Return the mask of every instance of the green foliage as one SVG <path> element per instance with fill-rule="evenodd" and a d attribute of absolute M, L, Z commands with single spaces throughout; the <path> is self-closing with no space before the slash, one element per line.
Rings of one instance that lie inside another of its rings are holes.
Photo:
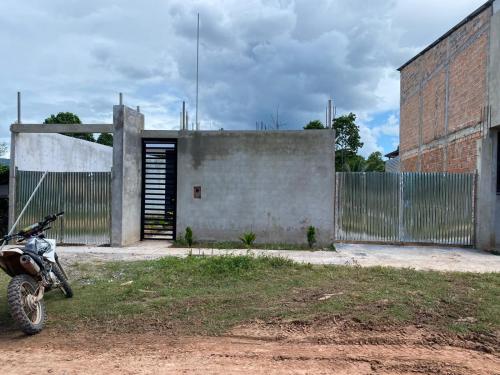
<path fill-rule="evenodd" d="M 196 245 L 197 248 L 210 249 L 231 250 L 238 249 L 247 249 L 247 245 L 244 245 L 242 241 L 197 241 L 192 243 Z M 302 244 L 280 243 L 254 243 L 252 246 L 253 249 L 270 250 L 281 250 L 300 251 L 304 251 L 311 250 L 307 243 Z M 177 248 L 185 248 L 187 244 L 183 236 L 182 236 L 173 242 L 172 247 Z M 315 247 L 313 248 L 319 250 L 319 247 Z"/>
<path fill-rule="evenodd" d="M 382 158 L 382 155 L 379 151 L 371 153 L 366 161 L 366 171 L 373 172 L 385 172 L 385 163 Z"/>
<path fill-rule="evenodd" d="M 8 144 L 5 142 L 0 142 L 0 156 L 6 153 L 8 149 Z"/>
<path fill-rule="evenodd" d="M 248 247 L 251 247 L 254 242 L 256 238 L 256 234 L 252 232 L 245 232 L 241 238 L 240 236 L 240 240 Z"/>
<path fill-rule="evenodd" d="M 385 172 L 385 163 L 382 159 L 382 155 L 379 151 L 372 153 L 366 160 L 363 156 L 347 152 L 343 153 L 342 150 L 336 151 L 336 170 L 344 172 Z"/>
<path fill-rule="evenodd" d="M 347 115 L 339 116 L 333 120 L 333 127 L 335 131 L 336 135 L 336 149 L 341 150 L 345 150 L 356 154 L 359 148 L 360 148 L 364 145 L 361 141 L 359 131 L 359 126 L 356 125 L 356 115 L 352 112 Z"/>
<path fill-rule="evenodd" d="M 44 120 L 44 124 L 81 124 L 81 121 L 77 115 L 70 112 L 60 112 L 56 115 L 52 115 Z M 96 142 L 95 141 L 93 134 L 89 133 L 67 133 L 62 135 L 64 135 L 92 142 Z"/>
<path fill-rule="evenodd" d="M 336 143 L 335 160 L 336 171 L 341 172 L 385 172 L 385 163 L 380 152 L 374 152 L 366 159 L 362 156 L 357 154 L 358 150 L 363 146 L 359 132 L 359 127 L 356 123 L 356 115 L 352 112 L 346 115 L 340 116 L 334 119 L 332 125 L 335 130 Z M 323 129 L 326 127 L 318 120 L 314 120 L 307 124 L 303 129 Z"/>
<path fill-rule="evenodd" d="M 500 330 L 500 273 L 473 273 L 420 271 L 387 267 L 317 266 L 295 263 L 285 258 L 241 256 L 194 256 L 186 258 L 166 257 L 158 260 L 123 262 L 87 263 L 73 264 L 66 269 L 72 280 L 75 296 L 72 300 L 66 300 L 57 290 L 46 294 L 47 309 L 50 313 L 51 327 L 59 332 L 75 329 L 75 325 L 103 331 L 127 332 L 131 329 L 146 330 L 174 327 L 178 335 L 201 334 L 222 334 L 234 326 L 258 320 L 270 322 L 299 320 L 305 324 L 324 321 L 325 317 L 338 316 L 340 321 L 352 321 L 373 326 L 393 327 L 397 325 L 422 325 L 435 333 L 458 332 L 475 332 L 494 335 Z M 0 293 L 0 330 L 4 332 L 14 327 L 8 308 L 6 294 Z M 0 290 L 5 290 L 11 277 L 0 272 Z M 333 298 L 319 300 L 325 293 L 332 294 Z M 461 321 L 467 317 L 473 317 L 476 321 Z"/>
<path fill-rule="evenodd" d="M 56 115 L 51 114 L 50 117 L 46 118 L 44 122 L 44 124 L 81 124 L 81 121 L 77 115 L 70 112 L 60 112 Z"/>
<path fill-rule="evenodd" d="M 336 171 L 345 172 L 366 172 L 366 161 L 363 156 L 355 154 L 349 151 L 339 150 L 336 153 L 336 158 L 335 162 L 336 166 Z"/>
<path fill-rule="evenodd" d="M 192 247 L 193 241 L 193 234 L 192 229 L 188 226 L 185 231 L 184 239 L 186 243 L 187 243 L 189 247 Z"/>
<path fill-rule="evenodd" d="M 307 230 L 307 239 L 309 247 L 312 248 L 316 242 L 316 230 L 314 226 L 309 226 Z"/>
<path fill-rule="evenodd" d="M 304 125 L 304 129 L 308 130 L 311 129 L 325 129 L 325 127 L 321 121 L 317 120 L 312 120 L 314 121 L 310 121 L 305 127 Z"/>
<path fill-rule="evenodd" d="M 97 141 L 96 142 L 100 144 L 109 146 L 113 146 L 113 135 L 109 133 L 101 133 L 97 139 Z"/>
<path fill-rule="evenodd" d="M 347 115 L 340 116 L 334 119 L 333 124 L 333 128 L 335 129 L 336 143 L 336 171 L 348 171 L 354 169 L 362 168 L 361 156 L 357 155 L 358 150 L 363 146 L 359 132 L 359 126 L 356 125 L 356 115 L 352 112 Z"/>
<path fill-rule="evenodd" d="M 0 165 L 0 184 L 8 184 L 9 182 L 9 175 L 10 169 L 9 167 L 4 165 Z"/>

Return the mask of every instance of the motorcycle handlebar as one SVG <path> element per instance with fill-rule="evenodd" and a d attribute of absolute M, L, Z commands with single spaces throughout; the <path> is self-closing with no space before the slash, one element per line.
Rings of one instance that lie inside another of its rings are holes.
<path fill-rule="evenodd" d="M 12 240 L 18 238 L 26 238 L 37 233 L 50 229 L 50 227 L 47 227 L 48 224 L 56 220 L 60 216 L 64 215 L 64 211 L 59 212 L 59 213 L 46 216 L 43 221 L 42 221 L 24 229 L 17 233 L 16 234 L 8 235 L 1 237 L 2 241 L 8 242 Z"/>

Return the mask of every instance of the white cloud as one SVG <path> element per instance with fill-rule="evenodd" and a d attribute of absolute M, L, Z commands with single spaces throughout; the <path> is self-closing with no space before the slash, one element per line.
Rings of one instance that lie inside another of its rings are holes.
<path fill-rule="evenodd" d="M 280 116 L 289 128 L 299 128 L 313 118 L 323 119 L 326 100 L 332 95 L 340 109 L 356 112 L 363 121 L 379 112 L 399 110 L 399 77 L 396 68 L 483 2 L 483 0 L 449 0 L 437 2 L 429 0 L 317 0 L 313 3 L 305 0 L 196 0 L 143 1 L 121 0 L 56 0 L 40 2 L 35 0 L 3 0 L 0 5 L 0 44 L 2 51 L 0 62 L 0 137 L 8 137 L 8 126 L 15 118 L 15 92 L 23 91 L 23 120 L 38 123 L 53 112 L 74 111 L 86 122 L 111 122 L 113 104 L 117 103 L 117 92 L 124 92 L 125 103 L 131 106 L 141 105 L 149 128 L 177 128 L 181 101 L 187 100 L 192 119 L 194 114 L 196 13 L 201 15 L 200 95 L 200 118 L 205 128 L 252 129 L 257 120 L 268 121 L 279 104 Z M 379 128 L 362 127 L 364 151 L 379 150 L 379 137 L 395 135 L 395 124 L 386 124 Z"/>
<path fill-rule="evenodd" d="M 372 153 L 378 151 L 383 153 L 384 149 L 379 145 L 379 141 L 377 135 L 374 130 L 370 128 L 365 125 L 361 124 L 360 127 L 360 132 L 361 138 L 364 144 L 362 148 L 359 151 L 360 154 L 366 158 Z"/>

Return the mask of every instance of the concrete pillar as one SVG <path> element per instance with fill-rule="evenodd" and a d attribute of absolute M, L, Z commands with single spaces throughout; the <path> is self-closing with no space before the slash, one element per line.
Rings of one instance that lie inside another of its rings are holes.
<path fill-rule="evenodd" d="M 493 1 L 493 12 L 490 24 L 489 56 L 488 67 L 488 104 L 486 122 L 484 130 L 488 134 L 483 138 L 480 151 L 478 191 L 477 198 L 477 245 L 480 249 L 491 250 L 500 245 L 500 196 L 496 196 L 496 186 L 498 166 L 497 167 L 498 139 L 498 133 L 500 130 L 500 0 Z"/>
<path fill-rule="evenodd" d="M 500 0 L 496 0 L 493 4 L 493 14 L 490 23 L 490 36 L 489 51 L 488 74 L 488 80 L 489 88 L 488 93 L 491 119 L 490 117 L 491 126 L 500 126 Z"/>
<path fill-rule="evenodd" d="M 487 135 L 481 141 L 479 156 L 479 163 L 478 170 L 479 172 L 477 188 L 477 204 L 476 213 L 477 217 L 476 224 L 476 246 L 480 249 L 490 251 L 494 249 L 496 245 L 496 225 L 500 225 L 496 223 L 497 219 L 496 210 L 496 180 L 497 158 L 498 136 L 496 131 L 489 130 Z"/>
<path fill-rule="evenodd" d="M 112 189 L 111 232 L 111 246 L 125 246 L 140 241 L 141 207 L 142 140 L 142 131 L 144 127 L 144 115 L 123 105 L 113 106 L 113 121 L 114 125 L 113 146 Z"/>

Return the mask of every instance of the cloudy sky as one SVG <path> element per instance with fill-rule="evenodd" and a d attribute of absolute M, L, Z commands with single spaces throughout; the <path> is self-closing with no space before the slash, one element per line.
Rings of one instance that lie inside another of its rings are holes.
<path fill-rule="evenodd" d="M 118 92 L 123 92 L 125 105 L 140 106 L 146 117 L 146 128 L 175 129 L 179 127 L 179 116 L 182 100 L 187 101 L 190 117 L 194 120 L 196 61 L 196 14 L 200 13 L 201 20 L 199 117 L 202 129 L 254 129 L 257 121 L 271 124 L 278 114 L 283 129 L 299 129 L 311 119 L 324 120 L 327 98 L 332 97 L 340 114 L 352 111 L 358 115 L 365 155 L 377 150 L 388 152 L 398 145 L 399 101 L 399 66 L 482 4 L 483 0 L 164 0 L 1 0 L 0 5 L 0 139 L 9 139 L 9 124 L 16 119 L 16 92 L 21 90 L 23 97 L 23 122 L 40 122 L 50 114 L 65 111 L 75 112 L 85 122 L 112 122 L 112 105 L 118 102 Z"/>

